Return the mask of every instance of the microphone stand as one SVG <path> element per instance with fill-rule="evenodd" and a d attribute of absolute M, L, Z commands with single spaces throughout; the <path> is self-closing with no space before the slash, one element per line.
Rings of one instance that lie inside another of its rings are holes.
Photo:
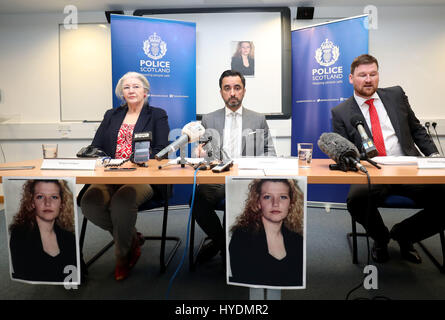
<path fill-rule="evenodd" d="M 362 159 L 368 162 L 378 169 L 381 169 L 381 167 L 374 161 L 368 158 L 364 159 Z"/>
<path fill-rule="evenodd" d="M 432 126 L 435 132 L 436 138 L 439 144 L 441 151 L 441 155 L 444 156 L 444 154 L 440 140 L 438 134 L 436 130 L 437 123 L 435 121 L 434 123 L 433 121 Z"/>
<path fill-rule="evenodd" d="M 173 165 L 180 164 L 182 169 L 183 168 L 184 168 L 186 164 L 192 167 L 194 166 L 194 165 L 186 160 L 185 148 L 184 147 L 186 146 L 182 146 L 179 148 L 180 152 L 180 156 L 178 160 L 177 158 L 175 162 L 171 161 L 163 165 L 159 165 L 158 168 L 159 170 L 165 167 Z"/>
<path fill-rule="evenodd" d="M 192 165 L 192 166 L 195 170 L 199 168 L 201 170 L 209 170 L 219 164 L 219 162 L 214 160 L 213 159 L 213 145 L 210 143 L 210 148 L 207 150 L 203 161 L 202 161 L 197 164 Z M 205 147 L 207 144 L 212 141 L 212 136 L 208 136 L 207 140 L 200 140 L 199 143 L 203 145 L 200 147 Z"/>
<path fill-rule="evenodd" d="M 337 170 L 345 172 L 350 171 L 358 172 L 357 168 L 354 167 L 349 165 L 350 164 L 345 165 L 335 164 L 329 164 L 329 169 L 332 170 Z"/>
<path fill-rule="evenodd" d="M 198 164 L 194 164 L 186 160 L 186 150 L 185 146 L 181 146 L 179 150 L 180 150 L 180 157 L 174 162 L 171 161 L 163 165 L 159 165 L 158 168 L 159 170 L 163 168 L 168 166 L 180 164 L 182 169 L 183 168 L 187 165 L 191 166 L 191 167 L 196 170 L 199 166 L 203 169 L 211 168 L 210 167 L 210 159 L 209 159 L 212 155 L 212 150 L 207 151 L 207 156 L 206 156 L 203 161 L 199 162 Z M 203 147 L 204 146 L 212 140 L 212 139 L 211 135 L 206 141 L 200 141 L 198 142 L 203 143 Z"/>
<path fill-rule="evenodd" d="M 381 169 L 381 167 L 374 161 L 369 158 L 366 154 L 367 153 L 361 153 L 360 158 L 360 160 L 362 160 L 366 161 L 378 169 Z"/>

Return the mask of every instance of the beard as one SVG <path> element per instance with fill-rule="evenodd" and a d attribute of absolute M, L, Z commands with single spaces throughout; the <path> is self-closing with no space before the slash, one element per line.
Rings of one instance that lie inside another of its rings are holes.
<path fill-rule="evenodd" d="M 359 95 L 365 97 L 369 97 L 373 95 L 376 91 L 377 89 L 378 88 L 373 86 L 375 85 L 370 85 L 368 86 L 364 86 L 360 88 L 355 88 L 355 90 L 358 94 Z"/>
<path fill-rule="evenodd" d="M 242 102 L 242 100 L 237 99 L 239 98 L 232 97 L 226 100 L 228 101 L 225 101 L 226 105 L 231 108 L 236 108 L 240 106 L 241 106 Z"/>

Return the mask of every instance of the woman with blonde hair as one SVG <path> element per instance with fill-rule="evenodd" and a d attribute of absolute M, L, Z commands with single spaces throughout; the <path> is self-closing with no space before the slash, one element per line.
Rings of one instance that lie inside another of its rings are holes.
<path fill-rule="evenodd" d="M 250 183 L 248 195 L 243 212 L 237 219 L 231 230 L 232 235 L 229 246 L 230 262 L 233 282 L 261 285 L 280 286 L 302 286 L 303 257 L 304 196 L 296 181 L 291 179 L 255 179 Z"/>
<path fill-rule="evenodd" d="M 254 45 L 252 41 L 239 41 L 235 52 L 232 58 L 231 65 L 231 69 L 239 72 L 244 75 L 250 76 L 254 75 L 255 66 L 254 53 Z"/>
<path fill-rule="evenodd" d="M 74 214 L 73 195 L 65 180 L 29 180 L 24 184 L 20 208 L 9 228 L 10 232 L 10 248 L 13 271 L 13 278 L 33 281 L 62 282 L 69 275 L 64 272 L 65 267 L 70 265 L 77 266 L 76 243 L 74 232 Z"/>

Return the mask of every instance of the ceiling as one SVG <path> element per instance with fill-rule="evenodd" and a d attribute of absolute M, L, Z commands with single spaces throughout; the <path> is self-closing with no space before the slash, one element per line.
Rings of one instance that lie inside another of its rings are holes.
<path fill-rule="evenodd" d="M 292 1 L 280 0 L 131 0 L 127 1 L 123 0 L 41 0 L 37 1 L 23 0 L 0 0 L 0 14 L 9 13 L 63 12 L 63 8 L 67 5 L 75 5 L 78 11 L 96 11 L 119 10 L 131 11 L 137 9 L 183 8 L 229 7 L 254 7 L 273 6 L 277 7 L 284 6 L 288 7 L 309 6 L 323 6 L 327 7 L 334 6 L 365 6 L 371 4 L 375 6 L 418 6 L 445 5 L 445 0 L 344 0 L 314 0 L 300 1 L 296 0 Z"/>

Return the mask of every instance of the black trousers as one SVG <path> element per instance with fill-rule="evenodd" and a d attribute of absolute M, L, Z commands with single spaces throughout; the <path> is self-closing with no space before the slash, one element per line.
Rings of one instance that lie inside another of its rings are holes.
<path fill-rule="evenodd" d="M 193 210 L 193 214 L 198 224 L 205 233 L 224 251 L 225 245 L 225 233 L 223 225 L 220 220 L 215 210 L 225 198 L 225 184 L 203 184 L 197 186 Z"/>
<path fill-rule="evenodd" d="M 385 199 L 391 195 L 398 195 L 407 197 L 413 200 L 419 208 L 423 208 L 415 214 L 404 220 L 399 223 L 400 231 L 398 235 L 403 240 L 413 242 L 417 242 L 427 238 L 439 232 L 445 228 L 445 209 L 444 205 L 445 195 L 445 185 L 432 184 L 426 185 L 398 185 L 371 185 L 370 200 L 368 196 L 368 185 L 351 185 L 347 200 L 347 208 L 350 213 L 366 230 L 371 238 L 377 241 L 387 243 L 390 238 L 389 232 L 377 208 L 383 206 Z"/>

